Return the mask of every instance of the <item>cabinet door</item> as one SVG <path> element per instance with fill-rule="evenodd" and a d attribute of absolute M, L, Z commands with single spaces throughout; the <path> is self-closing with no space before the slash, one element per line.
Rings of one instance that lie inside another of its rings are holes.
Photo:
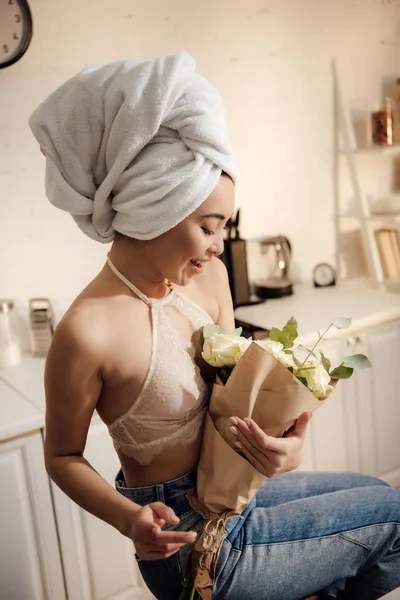
<path fill-rule="evenodd" d="M 379 477 L 400 488 L 400 322 L 394 322 L 360 334 L 357 346 L 357 352 L 362 352 L 368 355 L 372 364 L 371 369 L 356 373 L 354 379 L 357 390 L 357 408 L 359 416 L 359 421 L 361 464 L 362 471 Z"/>
<path fill-rule="evenodd" d="M 354 382 L 350 379 L 346 381 L 340 381 L 327 400 L 321 403 L 321 407 L 314 411 L 310 424 L 306 440 L 305 455 L 301 470 L 336 471 L 360 471 L 360 462 L 357 433 L 357 411 Z M 330 360 L 333 366 L 339 365 L 345 352 L 344 343 L 338 342 L 323 342 L 319 347 Z"/>
<path fill-rule="evenodd" d="M 305 459 L 301 469 L 353 471 L 380 477 L 395 487 L 400 487 L 400 324 L 397 321 L 362 331 L 340 342 L 332 342 L 321 345 L 334 366 L 340 363 L 344 355 L 362 353 L 368 356 L 372 364 L 370 369 L 356 371 L 349 380 L 341 380 L 326 403 L 315 412 L 311 421 L 307 438 Z"/>
<path fill-rule="evenodd" d="M 42 437 L 39 431 L 31 435 L 0 444 L 0 530 L 1 534 L 0 553 L 0 598 L 7 600 L 65 600 L 65 593 L 58 542 L 51 497 L 49 481 L 44 466 Z"/>
<path fill-rule="evenodd" d="M 68 600 L 151 600 L 153 597 L 145 586 L 135 561 L 133 544 L 112 527 L 81 509 L 54 485 L 54 494 L 68 596 Z M 85 457 L 102 476 L 112 485 L 119 466 L 119 462 L 106 427 L 96 417 L 90 428 L 85 451 Z"/>

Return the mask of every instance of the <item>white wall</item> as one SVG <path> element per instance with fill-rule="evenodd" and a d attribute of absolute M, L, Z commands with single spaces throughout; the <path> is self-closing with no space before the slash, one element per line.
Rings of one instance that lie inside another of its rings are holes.
<path fill-rule="evenodd" d="M 294 250 L 294 273 L 297 278 L 309 279 L 315 262 L 334 259 L 332 164 L 332 90 L 331 59 L 337 58 L 343 82 L 353 106 L 371 109 L 379 105 L 381 78 L 400 73 L 400 4 L 398 0 L 137 0 L 30 0 L 34 23 L 34 37 L 26 55 L 16 64 L 0 73 L 0 296 L 26 298 L 42 294 L 60 302 L 69 301 L 96 273 L 103 263 L 107 247 L 85 238 L 69 216 L 50 205 L 44 195 L 44 160 L 28 127 L 28 117 L 40 101 L 58 85 L 86 65 L 139 56 L 144 58 L 185 48 L 197 59 L 198 71 L 217 85 L 225 101 L 232 140 L 237 152 L 241 176 L 237 191 L 238 206 L 242 207 L 242 234 L 249 239 L 283 232 L 291 239 Z"/>

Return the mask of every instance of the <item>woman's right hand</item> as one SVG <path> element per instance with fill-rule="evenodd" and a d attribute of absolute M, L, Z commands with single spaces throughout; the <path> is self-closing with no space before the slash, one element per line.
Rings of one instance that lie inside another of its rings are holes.
<path fill-rule="evenodd" d="M 137 558 L 149 561 L 167 558 L 174 554 L 183 546 L 189 543 L 193 543 L 197 536 L 196 532 L 190 531 L 186 532 L 162 530 L 164 523 L 175 525 L 179 523 L 179 519 L 171 508 L 160 502 L 156 502 L 145 506 L 135 513 L 131 537 L 134 542 Z"/>

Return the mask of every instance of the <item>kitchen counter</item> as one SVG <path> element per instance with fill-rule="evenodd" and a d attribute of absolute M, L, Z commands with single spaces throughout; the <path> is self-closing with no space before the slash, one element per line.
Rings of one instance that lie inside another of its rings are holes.
<path fill-rule="evenodd" d="M 43 414 L 45 410 L 44 383 L 44 375 L 45 357 L 34 357 L 29 354 L 25 354 L 20 364 L 16 366 L 5 369 L 0 369 L 0 380 L 3 380 L 16 390 L 38 410 Z"/>
<path fill-rule="evenodd" d="M 235 316 L 241 320 L 269 330 L 274 326 L 281 328 L 290 317 L 294 316 L 298 322 L 299 332 L 298 342 L 305 344 L 316 340 L 317 330 L 324 331 L 333 317 L 352 317 L 352 326 L 342 332 L 332 328 L 326 338 L 332 338 L 351 335 L 354 331 L 371 327 L 400 318 L 400 295 L 387 293 L 376 289 L 366 283 L 340 282 L 335 286 L 324 288 L 316 288 L 310 283 L 305 283 L 294 286 L 294 295 L 287 297 L 269 300 L 257 305 L 240 307 L 235 310 Z M 43 383 L 45 359 L 25 354 L 20 365 L 0 370 L 0 441 L 44 427 L 45 400 Z"/>
<path fill-rule="evenodd" d="M 43 376 L 45 359 L 24 355 L 22 361 L 19 365 L 5 369 L 0 369 L 0 441 L 4 441 L 16 436 L 29 434 L 33 431 L 44 428 L 45 422 L 45 406 Z"/>
<path fill-rule="evenodd" d="M 0 379 L 0 442 L 10 439 L 17 436 L 26 434 L 44 427 L 44 413 L 36 407 L 10 386 L 4 381 Z"/>
<path fill-rule="evenodd" d="M 317 331 L 324 331 L 328 326 L 331 319 L 335 317 L 350 317 L 352 321 L 351 327 L 343 331 L 332 328 L 327 335 L 327 339 L 332 339 L 350 335 L 357 330 L 368 328 L 400 318 L 400 295 L 384 292 L 365 282 L 353 282 L 342 281 L 333 286 L 325 288 L 315 288 L 311 282 L 294 285 L 294 295 L 281 298 L 267 300 L 259 304 L 239 307 L 235 310 L 235 317 L 254 326 L 262 327 L 269 330 L 274 326 L 281 329 L 290 317 L 294 317 L 298 323 L 299 343 L 308 344 L 312 341 L 317 339 Z"/>

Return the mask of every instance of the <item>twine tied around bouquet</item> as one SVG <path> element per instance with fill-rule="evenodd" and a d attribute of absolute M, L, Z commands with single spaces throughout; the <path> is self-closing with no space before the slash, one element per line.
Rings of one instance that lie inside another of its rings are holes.
<path fill-rule="evenodd" d="M 216 568 L 221 548 L 225 537 L 226 529 L 226 524 L 229 518 L 233 516 L 239 516 L 236 512 L 229 510 L 219 514 L 207 512 L 197 507 L 198 512 L 205 518 L 201 532 L 193 546 L 191 554 L 191 563 L 193 582 L 195 588 L 203 600 L 212 600 L 212 593 L 216 575 Z M 190 503 L 194 504 L 194 499 L 192 498 Z"/>
<path fill-rule="evenodd" d="M 213 552 L 217 550 L 223 540 L 225 532 L 225 526 L 227 521 L 227 517 L 222 517 L 218 514 L 217 516 L 205 522 L 198 540 L 202 550 L 206 552 Z M 199 562 L 201 566 L 204 560 L 204 559 L 204 555 Z"/>

